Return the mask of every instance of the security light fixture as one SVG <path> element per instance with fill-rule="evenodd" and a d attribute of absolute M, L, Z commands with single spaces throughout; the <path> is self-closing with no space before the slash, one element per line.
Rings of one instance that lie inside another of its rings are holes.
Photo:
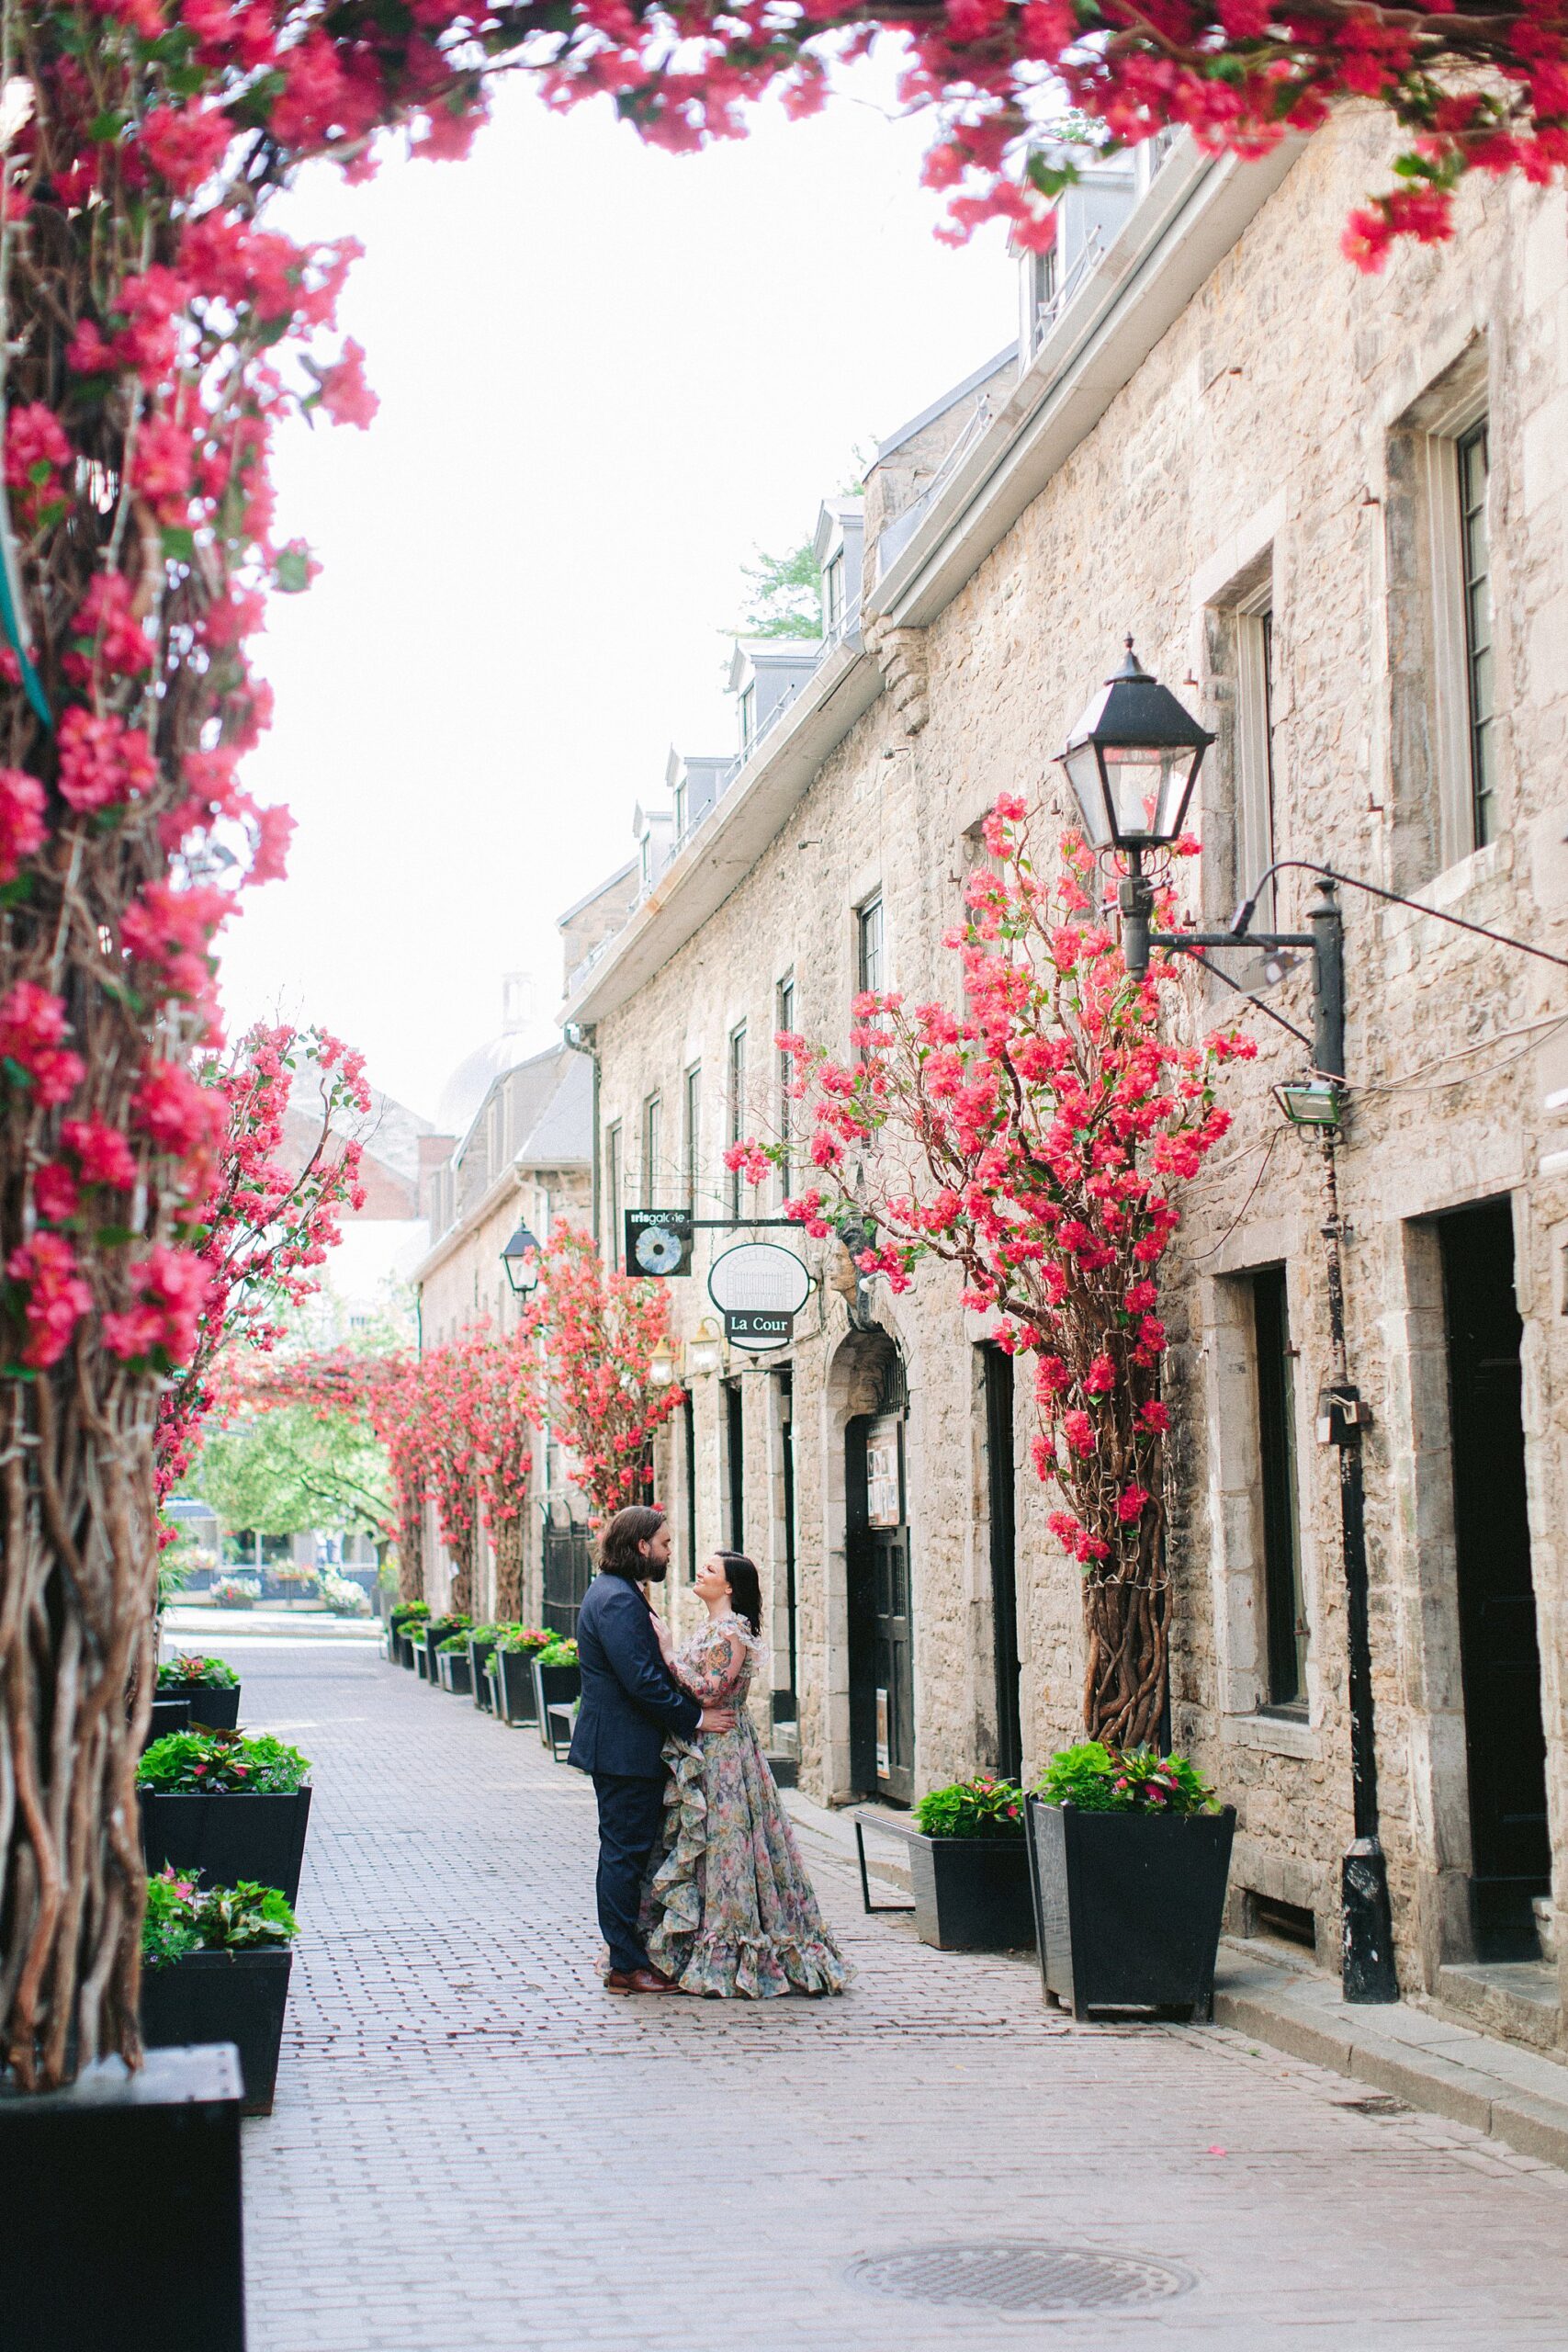
<path fill-rule="evenodd" d="M 1124 662 L 1083 710 L 1060 757 L 1072 785 L 1089 845 L 1098 854 L 1118 850 L 1133 856 L 1169 847 L 1179 838 L 1204 753 L 1214 739 L 1139 662 L 1129 634 Z"/>
<path fill-rule="evenodd" d="M 1342 1123 L 1341 1088 L 1330 1078 L 1310 1077 L 1280 1085 L 1272 1091 L 1288 1122 L 1301 1128 L 1337 1130 Z"/>
<path fill-rule="evenodd" d="M 501 1254 L 509 1284 L 514 1296 L 521 1298 L 530 1295 L 536 1287 L 539 1277 L 539 1242 L 525 1222 L 521 1220 Z"/>

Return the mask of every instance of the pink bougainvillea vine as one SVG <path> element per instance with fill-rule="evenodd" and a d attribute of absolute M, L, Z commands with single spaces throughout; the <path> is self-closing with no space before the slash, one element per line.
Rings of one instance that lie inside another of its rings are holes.
<path fill-rule="evenodd" d="M 571 1457 L 573 1481 L 587 1497 L 596 1524 L 625 1505 L 642 1498 L 650 1440 L 684 1396 L 678 1384 L 656 1385 L 651 1373 L 654 1352 L 669 1334 L 669 1295 L 662 1283 L 606 1269 L 591 1235 L 565 1220 L 558 1224 L 540 1259 L 539 1283 L 525 1310 L 517 1343 L 520 1391 L 536 1427 L 547 1419 Z"/>
<path fill-rule="evenodd" d="M 1130 980 L 1117 943 L 1097 917 L 1093 864 L 1075 837 L 1041 870 L 1024 802 L 1004 796 L 984 831 L 990 859 L 969 878 L 966 922 L 947 942 L 961 960 L 963 1012 L 882 991 L 856 1000 L 852 1060 L 840 1062 L 795 1034 L 778 1040 L 794 1060 L 811 1175 L 790 1206 L 812 1235 L 847 1234 L 860 1272 L 903 1291 L 924 1259 L 946 1261 L 963 1275 L 962 1303 L 990 1317 L 998 1342 L 1032 1364 L 1038 1423 L 1033 1466 L 1061 1497 L 1049 1525 L 1082 1574 L 1087 1636 L 1085 1716 L 1089 1734 L 1121 1748 L 1156 1738 L 1165 1694 L 1170 1600 L 1164 1552 L 1164 1448 L 1169 1416 L 1159 1389 L 1168 1335 L 1159 1311 L 1158 1268 L 1180 1219 L 1180 1195 L 1230 1122 L 1214 1091 L 1220 1065 L 1256 1049 L 1235 1031 L 1179 1044 L 1168 1018 L 1180 977 L 1157 960 L 1144 982 Z M 760 1183 L 787 1147 L 748 1137 L 727 1153 L 728 1163 Z"/>

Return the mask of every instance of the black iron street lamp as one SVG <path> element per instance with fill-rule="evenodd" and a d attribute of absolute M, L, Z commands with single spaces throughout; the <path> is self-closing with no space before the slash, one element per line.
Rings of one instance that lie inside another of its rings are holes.
<path fill-rule="evenodd" d="M 1060 755 L 1077 801 L 1088 843 L 1096 854 L 1120 853 L 1129 866 L 1119 890 L 1124 954 L 1134 978 L 1146 972 L 1154 891 L 1141 864 L 1145 854 L 1169 849 L 1179 837 L 1205 752 L 1214 740 L 1138 662 L 1130 634 L 1123 662 L 1086 707 Z"/>
<path fill-rule="evenodd" d="M 512 1293 L 515 1297 L 524 1298 L 531 1295 L 537 1285 L 539 1275 L 539 1243 L 525 1221 L 521 1220 L 501 1253 L 502 1261 Z"/>

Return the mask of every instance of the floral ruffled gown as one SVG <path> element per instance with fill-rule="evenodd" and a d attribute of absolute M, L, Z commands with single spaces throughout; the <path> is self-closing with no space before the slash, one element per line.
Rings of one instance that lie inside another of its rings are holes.
<path fill-rule="evenodd" d="M 690 1994 L 761 1998 L 795 1992 L 820 1994 L 842 1991 L 851 1973 L 823 1920 L 746 1702 L 761 1648 L 741 1619 L 728 1613 L 709 1623 L 677 1651 L 673 1670 L 683 1687 L 705 1705 L 733 1706 L 738 1715 L 734 1730 L 693 1741 L 671 1736 L 663 1750 L 671 1776 L 667 1791 L 663 1853 L 644 1894 L 643 1923 L 649 1959 Z"/>

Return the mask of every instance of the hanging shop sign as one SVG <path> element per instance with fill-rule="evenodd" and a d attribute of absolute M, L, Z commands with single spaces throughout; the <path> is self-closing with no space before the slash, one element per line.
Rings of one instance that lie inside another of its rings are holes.
<path fill-rule="evenodd" d="M 767 1352 L 787 1342 L 793 1334 L 794 1318 L 808 1299 L 813 1282 L 799 1256 L 792 1250 L 772 1243 L 745 1243 L 724 1252 L 715 1261 L 708 1277 L 709 1296 L 723 1314 L 725 1337 L 734 1346 L 755 1352 Z"/>
<path fill-rule="evenodd" d="M 693 1246 L 693 1220 L 690 1212 L 658 1209 L 634 1209 L 624 1212 L 624 1261 L 628 1272 L 661 1278 L 690 1274 Z"/>

